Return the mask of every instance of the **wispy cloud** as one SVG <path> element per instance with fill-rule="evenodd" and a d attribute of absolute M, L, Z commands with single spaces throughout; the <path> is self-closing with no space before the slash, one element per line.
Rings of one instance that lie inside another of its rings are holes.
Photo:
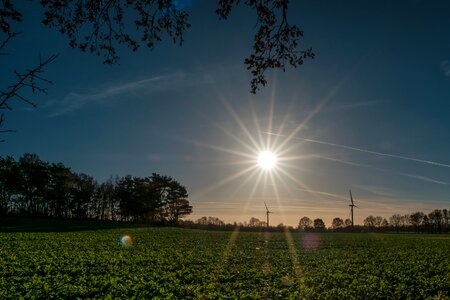
<path fill-rule="evenodd" d="M 443 72 L 445 76 L 450 76 L 450 61 L 448 60 L 444 60 L 440 65 L 441 69 Z"/>
<path fill-rule="evenodd" d="M 118 96 L 131 93 L 143 92 L 147 93 L 157 91 L 173 89 L 190 86 L 201 83 L 204 83 L 211 79 L 198 77 L 192 74 L 188 75 L 183 72 L 175 72 L 171 74 L 154 76 L 137 80 L 119 83 L 113 83 L 101 88 L 98 88 L 88 92 L 70 92 L 60 100 L 54 100 L 46 104 L 52 111 L 49 116 L 58 116 L 80 109 L 89 104 L 97 103 L 101 103 L 105 101 L 110 101 Z"/>

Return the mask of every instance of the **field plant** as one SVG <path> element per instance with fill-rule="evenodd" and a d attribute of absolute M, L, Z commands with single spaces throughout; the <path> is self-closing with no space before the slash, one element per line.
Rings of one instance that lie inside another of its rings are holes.
<path fill-rule="evenodd" d="M 0 232 L 0 299 L 72 299 L 81 298 L 104 299 L 130 298 L 141 299 L 217 299 L 221 298 L 292 299 L 448 299 L 450 295 L 450 235 L 309 233 L 287 232 L 282 233 L 205 231 L 174 228 L 119 228 L 88 231 L 66 232 Z"/>

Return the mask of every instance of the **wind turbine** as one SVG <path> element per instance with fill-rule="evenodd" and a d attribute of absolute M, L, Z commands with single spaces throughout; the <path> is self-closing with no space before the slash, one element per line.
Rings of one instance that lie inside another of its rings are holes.
<path fill-rule="evenodd" d="M 351 190 L 350 188 L 349 193 L 350 191 L 350 196 L 351 204 L 349 205 L 351 208 L 351 218 L 352 228 L 354 225 L 354 214 L 353 209 L 354 207 L 359 208 L 354 204 Z"/>
<path fill-rule="evenodd" d="M 267 206 L 265 202 L 264 202 L 266 210 L 266 224 L 268 229 L 269 227 L 269 214 L 274 212 L 269 211 Z"/>

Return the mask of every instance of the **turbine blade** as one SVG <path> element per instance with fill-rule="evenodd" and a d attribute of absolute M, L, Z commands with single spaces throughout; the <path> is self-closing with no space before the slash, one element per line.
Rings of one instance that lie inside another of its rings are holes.
<path fill-rule="evenodd" d="M 267 213 L 269 211 L 265 202 L 264 202 L 266 209 Z"/>

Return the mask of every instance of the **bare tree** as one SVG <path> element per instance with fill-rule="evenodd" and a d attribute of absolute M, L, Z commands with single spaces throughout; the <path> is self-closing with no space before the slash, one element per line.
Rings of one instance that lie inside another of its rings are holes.
<path fill-rule="evenodd" d="M 391 226 L 395 227 L 396 229 L 401 226 L 402 222 L 402 216 L 399 214 L 394 214 L 389 218 L 389 222 Z"/>
<path fill-rule="evenodd" d="M 375 217 L 371 215 L 367 217 L 363 220 L 364 226 L 369 227 L 375 227 Z"/>

